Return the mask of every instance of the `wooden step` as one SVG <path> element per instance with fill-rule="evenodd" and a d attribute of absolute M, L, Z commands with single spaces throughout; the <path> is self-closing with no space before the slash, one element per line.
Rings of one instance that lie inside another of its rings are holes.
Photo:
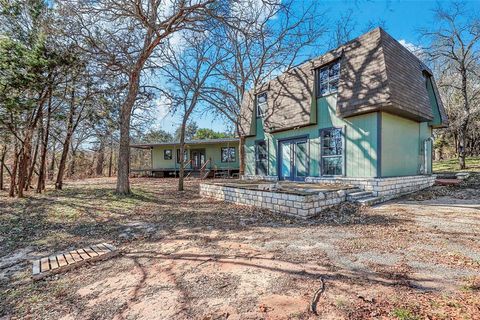
<path fill-rule="evenodd" d="M 32 273 L 32 277 L 34 280 L 38 280 L 55 273 L 63 272 L 82 265 L 87 262 L 90 262 L 107 259 L 118 254 L 118 251 L 115 246 L 107 243 L 99 243 L 101 244 L 92 245 L 87 247 L 49 256 L 33 261 Z"/>

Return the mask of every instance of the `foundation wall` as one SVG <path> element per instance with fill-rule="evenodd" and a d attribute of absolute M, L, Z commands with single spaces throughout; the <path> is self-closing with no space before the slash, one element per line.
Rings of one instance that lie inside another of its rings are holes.
<path fill-rule="evenodd" d="M 348 184 L 360 188 L 366 191 L 372 192 L 373 196 L 381 197 L 386 200 L 405 194 L 411 193 L 431 186 L 435 183 L 436 176 L 432 175 L 417 175 L 413 176 L 408 176 L 384 178 L 357 178 L 337 177 L 333 178 L 317 177 L 307 177 L 305 181 L 307 183 L 321 183 Z"/>
<path fill-rule="evenodd" d="M 200 195 L 204 197 L 213 198 L 217 200 L 225 201 L 243 205 L 250 205 L 270 210 L 274 212 L 280 213 L 305 219 L 316 215 L 326 208 L 336 205 L 346 200 L 346 192 L 343 190 L 323 192 L 312 195 L 300 195 L 283 193 L 271 191 L 253 190 L 249 189 L 229 187 L 217 184 L 211 184 L 205 183 L 200 185 Z"/>

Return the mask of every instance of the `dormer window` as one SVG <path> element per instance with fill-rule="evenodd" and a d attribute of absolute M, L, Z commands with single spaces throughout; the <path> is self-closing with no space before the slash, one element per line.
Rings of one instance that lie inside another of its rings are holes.
<path fill-rule="evenodd" d="M 257 117 L 261 117 L 264 115 L 267 108 L 267 92 L 263 92 L 256 95 L 256 115 Z"/>
<path fill-rule="evenodd" d="M 338 87 L 340 70 L 340 59 L 333 62 L 316 70 L 317 97 L 325 96 L 338 91 Z"/>

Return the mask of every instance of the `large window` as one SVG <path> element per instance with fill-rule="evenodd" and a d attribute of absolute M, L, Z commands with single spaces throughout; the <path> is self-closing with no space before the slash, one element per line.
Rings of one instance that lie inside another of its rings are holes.
<path fill-rule="evenodd" d="M 267 108 L 267 93 L 265 92 L 263 92 L 256 95 L 256 115 L 257 117 L 261 117 L 264 115 Z"/>
<path fill-rule="evenodd" d="M 316 70 L 317 92 L 318 97 L 324 96 L 332 93 L 337 92 L 338 88 L 340 69 L 340 60 L 337 60 L 323 67 Z"/>
<path fill-rule="evenodd" d="M 164 152 L 164 160 L 172 160 L 172 158 L 173 154 L 172 149 L 165 149 Z"/>
<path fill-rule="evenodd" d="M 177 149 L 176 152 L 176 162 L 179 163 L 180 163 L 180 149 Z M 187 162 L 188 160 L 188 151 L 186 150 L 184 150 L 184 158 L 183 162 Z"/>
<path fill-rule="evenodd" d="M 236 149 L 233 147 L 222 147 L 221 150 L 221 162 L 235 162 L 236 160 Z"/>
<path fill-rule="evenodd" d="M 263 141 L 257 141 L 255 144 L 255 171 L 256 175 L 259 175 L 264 176 L 268 175 L 268 148 L 265 140 L 261 140 Z"/>
<path fill-rule="evenodd" d="M 343 175 L 344 150 L 343 145 L 343 134 L 341 129 L 337 128 L 331 128 L 322 130 L 321 135 L 321 159 L 322 175 L 333 176 L 339 175 Z"/>

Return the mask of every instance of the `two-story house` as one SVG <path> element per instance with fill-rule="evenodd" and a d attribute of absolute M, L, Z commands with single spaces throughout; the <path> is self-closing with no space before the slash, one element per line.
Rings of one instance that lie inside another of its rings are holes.
<path fill-rule="evenodd" d="M 242 105 L 242 125 L 245 141 L 245 178 L 306 181 L 371 181 L 391 177 L 430 175 L 432 171 L 432 128 L 446 126 L 448 120 L 430 69 L 411 52 L 379 27 L 323 55 L 288 70 L 274 79 L 246 93 Z"/>

